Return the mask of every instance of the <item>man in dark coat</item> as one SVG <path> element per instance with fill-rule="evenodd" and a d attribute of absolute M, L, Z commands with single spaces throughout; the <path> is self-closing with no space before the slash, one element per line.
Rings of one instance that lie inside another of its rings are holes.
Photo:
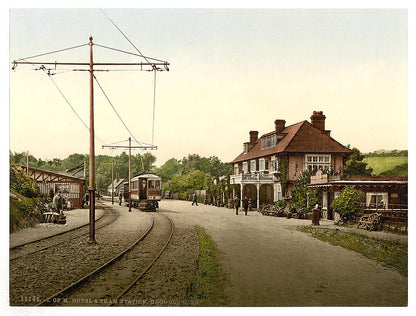
<path fill-rule="evenodd" d="M 236 210 L 236 215 L 238 215 L 238 210 L 240 206 L 240 200 L 238 196 L 236 196 L 234 200 L 234 206 Z"/>
<path fill-rule="evenodd" d="M 193 200 L 192 207 L 196 202 L 196 206 L 198 206 L 197 199 L 197 195 L 195 192 L 193 195 Z"/>
<path fill-rule="evenodd" d="M 247 215 L 248 207 L 248 200 L 247 196 L 245 196 L 243 202 L 243 207 L 245 214 L 246 215 Z"/>

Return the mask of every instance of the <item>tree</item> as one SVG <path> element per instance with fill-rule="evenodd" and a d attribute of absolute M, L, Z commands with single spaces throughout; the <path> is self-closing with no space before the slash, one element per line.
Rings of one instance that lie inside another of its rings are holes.
<path fill-rule="evenodd" d="M 174 158 L 172 158 L 167 161 L 159 168 L 155 169 L 155 173 L 162 178 L 162 182 L 166 182 L 170 180 L 171 180 L 174 175 L 179 173 L 181 169 L 180 161 Z"/>
<path fill-rule="evenodd" d="M 361 191 L 357 190 L 350 186 L 346 186 L 341 192 L 338 198 L 333 201 L 331 206 L 335 211 L 339 213 L 344 223 L 350 221 L 362 211 L 364 207 L 365 197 L 365 193 Z"/>
<path fill-rule="evenodd" d="M 358 149 L 354 147 L 352 150 L 352 153 L 346 162 L 344 168 L 344 174 L 349 175 L 371 175 L 373 171 L 374 170 L 370 167 L 367 168 L 367 163 L 363 162 L 364 157 Z"/>
<path fill-rule="evenodd" d="M 292 194 L 292 203 L 296 208 L 311 209 L 317 204 L 319 204 L 321 200 L 320 194 L 318 189 L 314 188 L 308 188 L 307 186 L 310 182 L 310 173 L 306 170 L 299 178 L 296 183 L 294 189 L 291 194 Z"/>

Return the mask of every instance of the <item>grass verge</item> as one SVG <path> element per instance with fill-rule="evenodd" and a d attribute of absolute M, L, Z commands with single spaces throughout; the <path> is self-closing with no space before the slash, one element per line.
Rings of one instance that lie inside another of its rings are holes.
<path fill-rule="evenodd" d="M 304 226 L 297 229 L 303 232 L 310 233 L 313 237 L 357 252 L 371 259 L 376 260 L 386 266 L 391 267 L 398 271 L 402 276 L 407 276 L 408 270 L 408 249 L 407 244 L 403 244 L 397 241 L 384 240 L 355 233 L 329 229 Z"/>
<path fill-rule="evenodd" d="M 185 301 L 189 303 L 184 305 L 200 306 L 219 306 L 224 300 L 224 276 L 219 261 L 219 252 L 214 241 L 210 237 L 203 228 L 197 226 L 197 231 L 199 242 L 199 251 L 194 278 L 187 290 Z"/>

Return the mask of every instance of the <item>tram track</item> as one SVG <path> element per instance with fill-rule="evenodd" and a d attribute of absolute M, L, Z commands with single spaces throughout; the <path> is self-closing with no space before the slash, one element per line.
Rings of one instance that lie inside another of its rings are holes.
<path fill-rule="evenodd" d="M 111 259 L 93 271 L 82 277 L 65 288 L 57 292 L 40 302 L 38 306 L 62 305 L 71 306 L 93 306 L 97 305 L 101 306 L 106 305 L 110 306 L 117 305 L 121 298 L 134 286 L 143 278 L 165 251 L 172 239 L 174 231 L 174 225 L 172 220 L 168 216 L 156 213 L 152 215 L 152 222 L 144 233 L 128 247 Z"/>
<path fill-rule="evenodd" d="M 88 228 L 89 224 L 88 223 L 83 225 L 49 236 L 41 238 L 25 243 L 9 248 L 9 261 L 11 262 L 16 260 L 30 255 L 35 254 L 48 249 L 70 241 L 82 236 L 87 235 L 89 232 Z M 96 230 L 101 229 L 114 222 L 119 216 L 119 212 L 110 208 L 103 206 L 105 212 L 103 216 L 96 220 Z"/>

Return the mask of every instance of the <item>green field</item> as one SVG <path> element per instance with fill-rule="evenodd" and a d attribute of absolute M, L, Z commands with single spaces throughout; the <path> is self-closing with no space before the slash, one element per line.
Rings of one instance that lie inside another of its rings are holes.
<path fill-rule="evenodd" d="M 407 170 L 408 156 L 391 156 L 389 157 L 368 157 L 363 160 L 369 167 L 373 168 L 373 174 L 378 175 L 383 172 L 389 171 L 395 168 L 394 175 L 407 175 Z"/>

